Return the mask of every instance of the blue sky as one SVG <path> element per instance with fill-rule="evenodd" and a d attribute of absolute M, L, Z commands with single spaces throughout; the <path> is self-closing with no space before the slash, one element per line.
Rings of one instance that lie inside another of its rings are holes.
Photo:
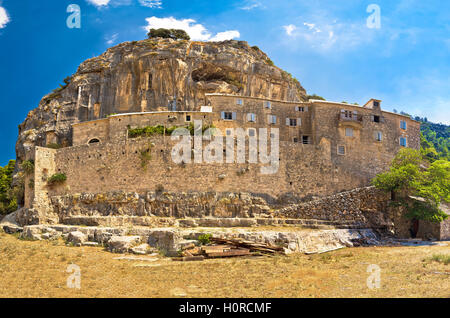
<path fill-rule="evenodd" d="M 371 98 L 381 99 L 385 110 L 400 110 L 450 125 L 450 2 L 434 0 L 376 0 L 364 1 L 352 0 L 284 1 L 262 0 L 235 1 L 227 0 L 194 0 L 190 1 L 166 0 L 0 0 L 0 131 L 0 166 L 15 157 L 14 146 L 18 134 L 17 125 L 23 121 L 30 110 L 37 107 L 39 100 L 62 82 L 63 78 L 74 73 L 82 61 L 101 54 L 109 47 L 124 41 L 140 40 L 146 37 L 146 27 L 170 26 L 186 29 L 194 40 L 212 40 L 233 38 L 248 41 L 250 45 L 257 45 L 271 57 L 275 64 L 296 76 L 308 92 L 320 94 L 329 100 L 364 103 Z M 81 10 L 81 29 L 67 28 L 66 21 L 70 14 L 66 11 L 69 4 L 78 4 Z M 380 8 L 381 28 L 368 28 L 367 19 L 375 12 L 366 10 L 373 3 Z"/>

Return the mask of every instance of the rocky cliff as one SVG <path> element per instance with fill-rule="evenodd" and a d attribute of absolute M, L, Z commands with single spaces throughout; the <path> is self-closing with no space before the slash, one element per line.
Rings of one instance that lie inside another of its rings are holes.
<path fill-rule="evenodd" d="M 64 85 L 42 99 L 38 107 L 30 112 L 25 120 L 19 127 L 19 136 L 16 146 L 18 164 L 35 145 L 45 145 L 49 131 L 54 137 L 55 143 L 64 146 L 69 146 L 71 142 L 71 124 L 105 117 L 114 113 L 122 113 L 167 110 L 169 104 L 176 97 L 178 110 L 197 110 L 205 103 L 205 93 L 224 93 L 293 101 L 305 100 L 306 92 L 297 80 L 288 73 L 273 65 L 272 61 L 258 47 L 251 47 L 244 41 L 206 42 L 175 41 L 170 39 L 149 39 L 141 41 L 123 43 L 109 49 L 100 56 L 87 60 L 80 65 L 76 73 L 66 80 Z"/>

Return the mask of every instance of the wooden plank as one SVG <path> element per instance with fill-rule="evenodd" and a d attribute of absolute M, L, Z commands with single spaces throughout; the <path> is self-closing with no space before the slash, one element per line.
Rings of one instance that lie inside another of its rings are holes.
<path fill-rule="evenodd" d="M 226 252 L 212 253 L 208 253 L 207 256 L 213 258 L 229 257 L 242 256 L 246 256 L 251 254 L 249 250 L 247 249 L 234 249 Z"/>
<path fill-rule="evenodd" d="M 204 246 L 206 247 L 202 247 L 203 252 L 207 253 L 212 253 L 217 252 L 217 253 L 229 251 L 232 249 L 232 246 Z"/>
<path fill-rule="evenodd" d="M 182 260 L 185 261 L 202 261 L 206 258 L 205 257 L 201 255 L 199 256 L 191 256 L 183 257 Z"/>

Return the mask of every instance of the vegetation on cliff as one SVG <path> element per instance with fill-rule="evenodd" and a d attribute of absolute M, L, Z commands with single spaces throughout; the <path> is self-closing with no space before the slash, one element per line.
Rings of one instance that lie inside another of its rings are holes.
<path fill-rule="evenodd" d="M 0 215 L 4 215 L 13 212 L 17 209 L 17 201 L 12 184 L 12 180 L 15 164 L 15 160 L 10 160 L 8 164 L 4 167 L 0 167 Z"/>
<path fill-rule="evenodd" d="M 421 143 L 422 153 L 428 160 L 432 162 L 437 160 L 444 159 L 450 161 L 450 127 L 442 124 L 436 124 L 422 121 L 421 132 Z"/>
<path fill-rule="evenodd" d="M 152 126 L 148 126 L 140 128 L 128 128 L 128 138 L 146 137 L 150 137 L 156 135 L 171 136 L 174 131 L 179 128 L 183 128 L 188 130 L 193 137 L 195 128 L 192 123 L 188 126 L 180 127 L 175 126 L 167 127 L 162 125 Z M 202 133 L 205 133 L 206 130 L 215 128 L 214 125 L 203 125 L 202 129 Z"/>
<path fill-rule="evenodd" d="M 150 38 L 158 38 L 156 37 L 163 38 L 168 38 L 176 40 L 190 40 L 190 38 L 186 31 L 179 29 L 168 29 L 160 28 L 158 29 L 152 29 L 148 32 L 147 36 Z"/>
<path fill-rule="evenodd" d="M 388 172 L 380 174 L 373 180 L 373 184 L 378 188 L 393 193 L 393 199 L 404 205 L 408 208 L 408 212 L 407 217 L 418 220 L 425 220 L 433 222 L 441 222 L 448 217 L 440 208 L 442 202 L 450 203 L 450 162 L 446 160 L 437 160 L 430 164 L 424 158 L 420 151 L 408 148 L 404 148 L 396 155 Z M 408 203 L 404 198 L 397 198 L 397 193 L 409 196 L 419 197 Z"/>

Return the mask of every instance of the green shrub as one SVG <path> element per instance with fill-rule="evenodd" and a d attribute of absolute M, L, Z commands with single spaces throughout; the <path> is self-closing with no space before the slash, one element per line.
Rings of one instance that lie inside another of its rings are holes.
<path fill-rule="evenodd" d="M 211 243 L 211 241 L 212 235 L 210 234 L 203 234 L 199 236 L 198 239 L 202 245 L 206 245 Z"/>
<path fill-rule="evenodd" d="M 4 167 L 0 167 L 0 215 L 8 214 L 17 210 L 18 202 L 17 198 L 20 197 L 21 192 L 19 190 L 21 189 L 22 183 L 19 182 L 19 185 L 15 187 L 12 187 L 12 179 L 15 167 L 15 160 L 10 160 L 8 164 Z"/>
<path fill-rule="evenodd" d="M 55 143 L 50 143 L 45 146 L 48 148 L 54 149 L 58 149 L 62 148 L 62 145 Z"/>
<path fill-rule="evenodd" d="M 147 36 L 150 38 L 159 38 L 157 37 L 164 38 L 168 38 L 176 40 L 185 40 L 189 41 L 190 40 L 190 36 L 186 33 L 186 31 L 179 29 L 167 29 L 163 28 L 155 29 L 152 28 L 148 33 Z"/>
<path fill-rule="evenodd" d="M 153 126 L 148 126 L 141 128 L 133 128 L 135 129 L 128 128 L 128 138 L 146 137 L 150 137 L 156 135 L 160 135 L 171 136 L 174 131 L 179 128 L 184 128 L 188 129 L 191 135 L 194 136 L 194 125 L 192 122 L 189 126 L 179 127 L 175 126 L 169 127 L 165 127 L 161 125 Z M 215 125 L 204 125 L 202 128 L 202 133 L 211 128 L 215 128 Z"/>
<path fill-rule="evenodd" d="M 446 265 L 450 264 L 450 253 L 449 255 L 441 254 L 435 254 L 429 259 L 436 262 L 442 263 Z"/>
<path fill-rule="evenodd" d="M 145 170 L 146 170 L 149 162 L 152 158 L 151 152 L 153 147 L 152 144 L 148 144 L 150 145 L 145 149 L 141 151 L 140 152 L 141 167 Z"/>
<path fill-rule="evenodd" d="M 61 173 L 59 173 L 52 175 L 48 180 L 48 184 L 51 185 L 59 184 L 63 183 L 67 180 L 67 176 L 65 174 Z"/>
<path fill-rule="evenodd" d="M 321 96 L 319 96 L 315 94 L 311 95 L 307 95 L 308 101 L 309 99 L 320 100 L 325 100 L 323 101 L 327 100 Z"/>
<path fill-rule="evenodd" d="M 28 175 L 33 173 L 34 171 L 34 164 L 33 160 L 24 160 L 21 165 L 21 167 L 26 174 Z"/>

